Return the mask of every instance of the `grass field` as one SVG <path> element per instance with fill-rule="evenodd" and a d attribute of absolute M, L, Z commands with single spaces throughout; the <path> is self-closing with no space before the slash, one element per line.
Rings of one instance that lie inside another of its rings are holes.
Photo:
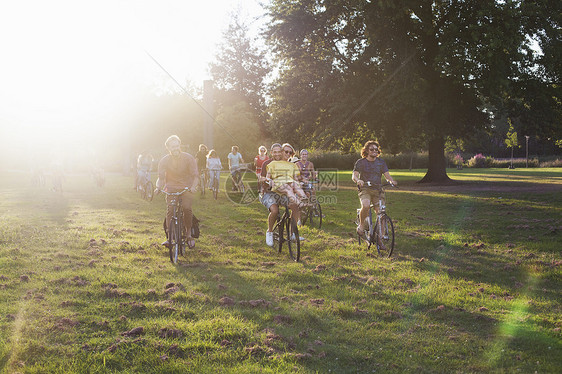
<path fill-rule="evenodd" d="M 466 169 L 450 171 L 450 176 L 460 183 L 447 187 L 416 185 L 424 171 L 391 171 L 402 187 L 387 192 L 387 209 L 395 222 L 398 237 L 393 259 L 381 259 L 356 243 L 354 222 L 358 200 L 348 172 L 337 172 L 338 191 L 323 191 L 325 220 L 321 231 L 303 227 L 302 262 L 296 264 L 264 244 L 266 210 L 257 202 L 245 205 L 232 204 L 223 194 L 218 200 L 196 198 L 194 213 L 202 220 L 200 241 L 175 267 L 159 243 L 165 239 L 161 226 L 165 204 L 161 195 L 146 203 L 132 189 L 132 178 L 109 174 L 105 188 L 97 188 L 87 176 L 67 175 L 62 196 L 45 188 L 31 188 L 29 174 L 5 171 L 0 178 L 0 366 L 5 373 L 365 373 L 377 372 L 480 373 L 496 372 L 555 373 L 562 367 L 561 245 L 562 241 L 562 169 Z"/>

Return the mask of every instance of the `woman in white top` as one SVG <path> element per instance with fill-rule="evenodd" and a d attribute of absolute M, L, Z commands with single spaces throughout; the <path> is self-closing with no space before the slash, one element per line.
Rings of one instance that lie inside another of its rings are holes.
<path fill-rule="evenodd" d="M 218 182 L 220 182 L 220 170 L 222 169 L 222 165 L 219 157 L 214 149 L 211 149 L 207 156 L 206 167 L 209 171 L 210 175 L 210 186 L 214 186 L 215 177 Z M 219 183 L 216 184 L 219 185 Z"/>

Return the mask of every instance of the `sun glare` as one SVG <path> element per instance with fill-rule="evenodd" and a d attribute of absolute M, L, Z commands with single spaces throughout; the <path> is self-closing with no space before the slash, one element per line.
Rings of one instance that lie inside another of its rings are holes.
<path fill-rule="evenodd" d="M 126 125 L 122 119 L 128 115 L 135 97 L 140 91 L 160 86 L 166 89 L 174 86 L 167 72 L 183 84 L 187 82 L 196 87 L 201 87 L 204 79 L 208 79 L 206 67 L 228 21 L 228 11 L 232 9 L 232 3 L 226 0 L 200 4 L 178 0 L 153 1 L 105 0 L 94 2 L 24 0 L 16 2 L 4 2 L 0 7 L 0 43 L 4 57 L 0 63 L 0 152 L 15 157 L 23 152 L 22 142 L 33 148 L 36 143 L 45 148 L 64 147 L 67 143 L 92 144 L 92 139 L 119 135 L 119 128 Z M 166 73 L 144 53 L 149 52 L 165 68 Z"/>

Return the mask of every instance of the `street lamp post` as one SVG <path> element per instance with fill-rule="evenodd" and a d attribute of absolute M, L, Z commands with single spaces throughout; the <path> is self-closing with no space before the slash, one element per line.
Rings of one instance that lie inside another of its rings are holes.
<path fill-rule="evenodd" d="M 529 136 L 525 135 L 526 141 L 526 168 L 528 168 L 528 144 Z"/>

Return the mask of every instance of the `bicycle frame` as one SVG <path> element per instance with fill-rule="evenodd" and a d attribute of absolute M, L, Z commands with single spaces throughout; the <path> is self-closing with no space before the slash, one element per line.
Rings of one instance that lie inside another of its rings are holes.
<path fill-rule="evenodd" d="M 213 192 L 214 198 L 217 199 L 220 186 L 220 170 L 209 170 L 209 183 L 210 187 Z"/>
<path fill-rule="evenodd" d="M 371 203 L 369 208 L 368 217 L 369 230 L 367 237 L 368 248 L 370 248 L 374 243 L 380 256 L 386 253 L 386 257 L 390 257 L 394 248 L 394 229 L 392 221 L 386 212 L 386 196 L 384 187 L 388 185 L 395 185 L 388 183 L 381 185 L 378 203 Z M 375 208 L 376 204 L 378 205 L 378 207 L 374 222 L 372 210 Z M 357 209 L 357 222 L 359 225 L 360 217 L 360 213 L 361 209 Z M 390 249 L 382 242 L 388 240 Z M 359 235 L 359 245 L 361 242 L 361 238 Z"/>
<path fill-rule="evenodd" d="M 297 225 L 294 221 L 288 206 L 284 205 L 285 209 L 281 217 L 277 216 L 277 221 L 273 228 L 274 241 L 277 241 L 278 247 L 278 252 L 281 254 L 283 243 L 287 242 L 290 257 L 297 262 L 300 260 L 300 238 Z M 295 234 L 295 242 L 292 244 L 291 235 Z M 285 239 L 284 233 L 287 235 Z M 294 244 L 295 248 L 292 248 Z"/>
<path fill-rule="evenodd" d="M 302 182 L 299 182 L 303 188 L 303 190 L 309 199 L 309 204 L 302 208 L 301 209 L 301 220 L 303 225 L 309 223 L 310 226 L 320 229 L 322 224 L 322 210 L 320 204 L 316 199 L 316 195 L 312 193 L 315 188 L 315 185 L 319 182 L 315 181 L 309 181 L 308 184 L 310 188 L 305 189 L 306 184 Z"/>
<path fill-rule="evenodd" d="M 187 191 L 190 191 L 189 187 L 182 190 L 182 191 L 171 193 L 161 190 L 165 195 L 174 197 L 166 204 L 172 207 L 172 216 L 167 228 L 167 236 L 169 243 L 170 258 L 173 263 L 177 263 L 179 253 L 182 254 L 186 243 L 186 232 L 183 219 L 183 210 L 181 207 L 181 195 Z M 175 228 L 175 232 L 169 228 Z"/>

